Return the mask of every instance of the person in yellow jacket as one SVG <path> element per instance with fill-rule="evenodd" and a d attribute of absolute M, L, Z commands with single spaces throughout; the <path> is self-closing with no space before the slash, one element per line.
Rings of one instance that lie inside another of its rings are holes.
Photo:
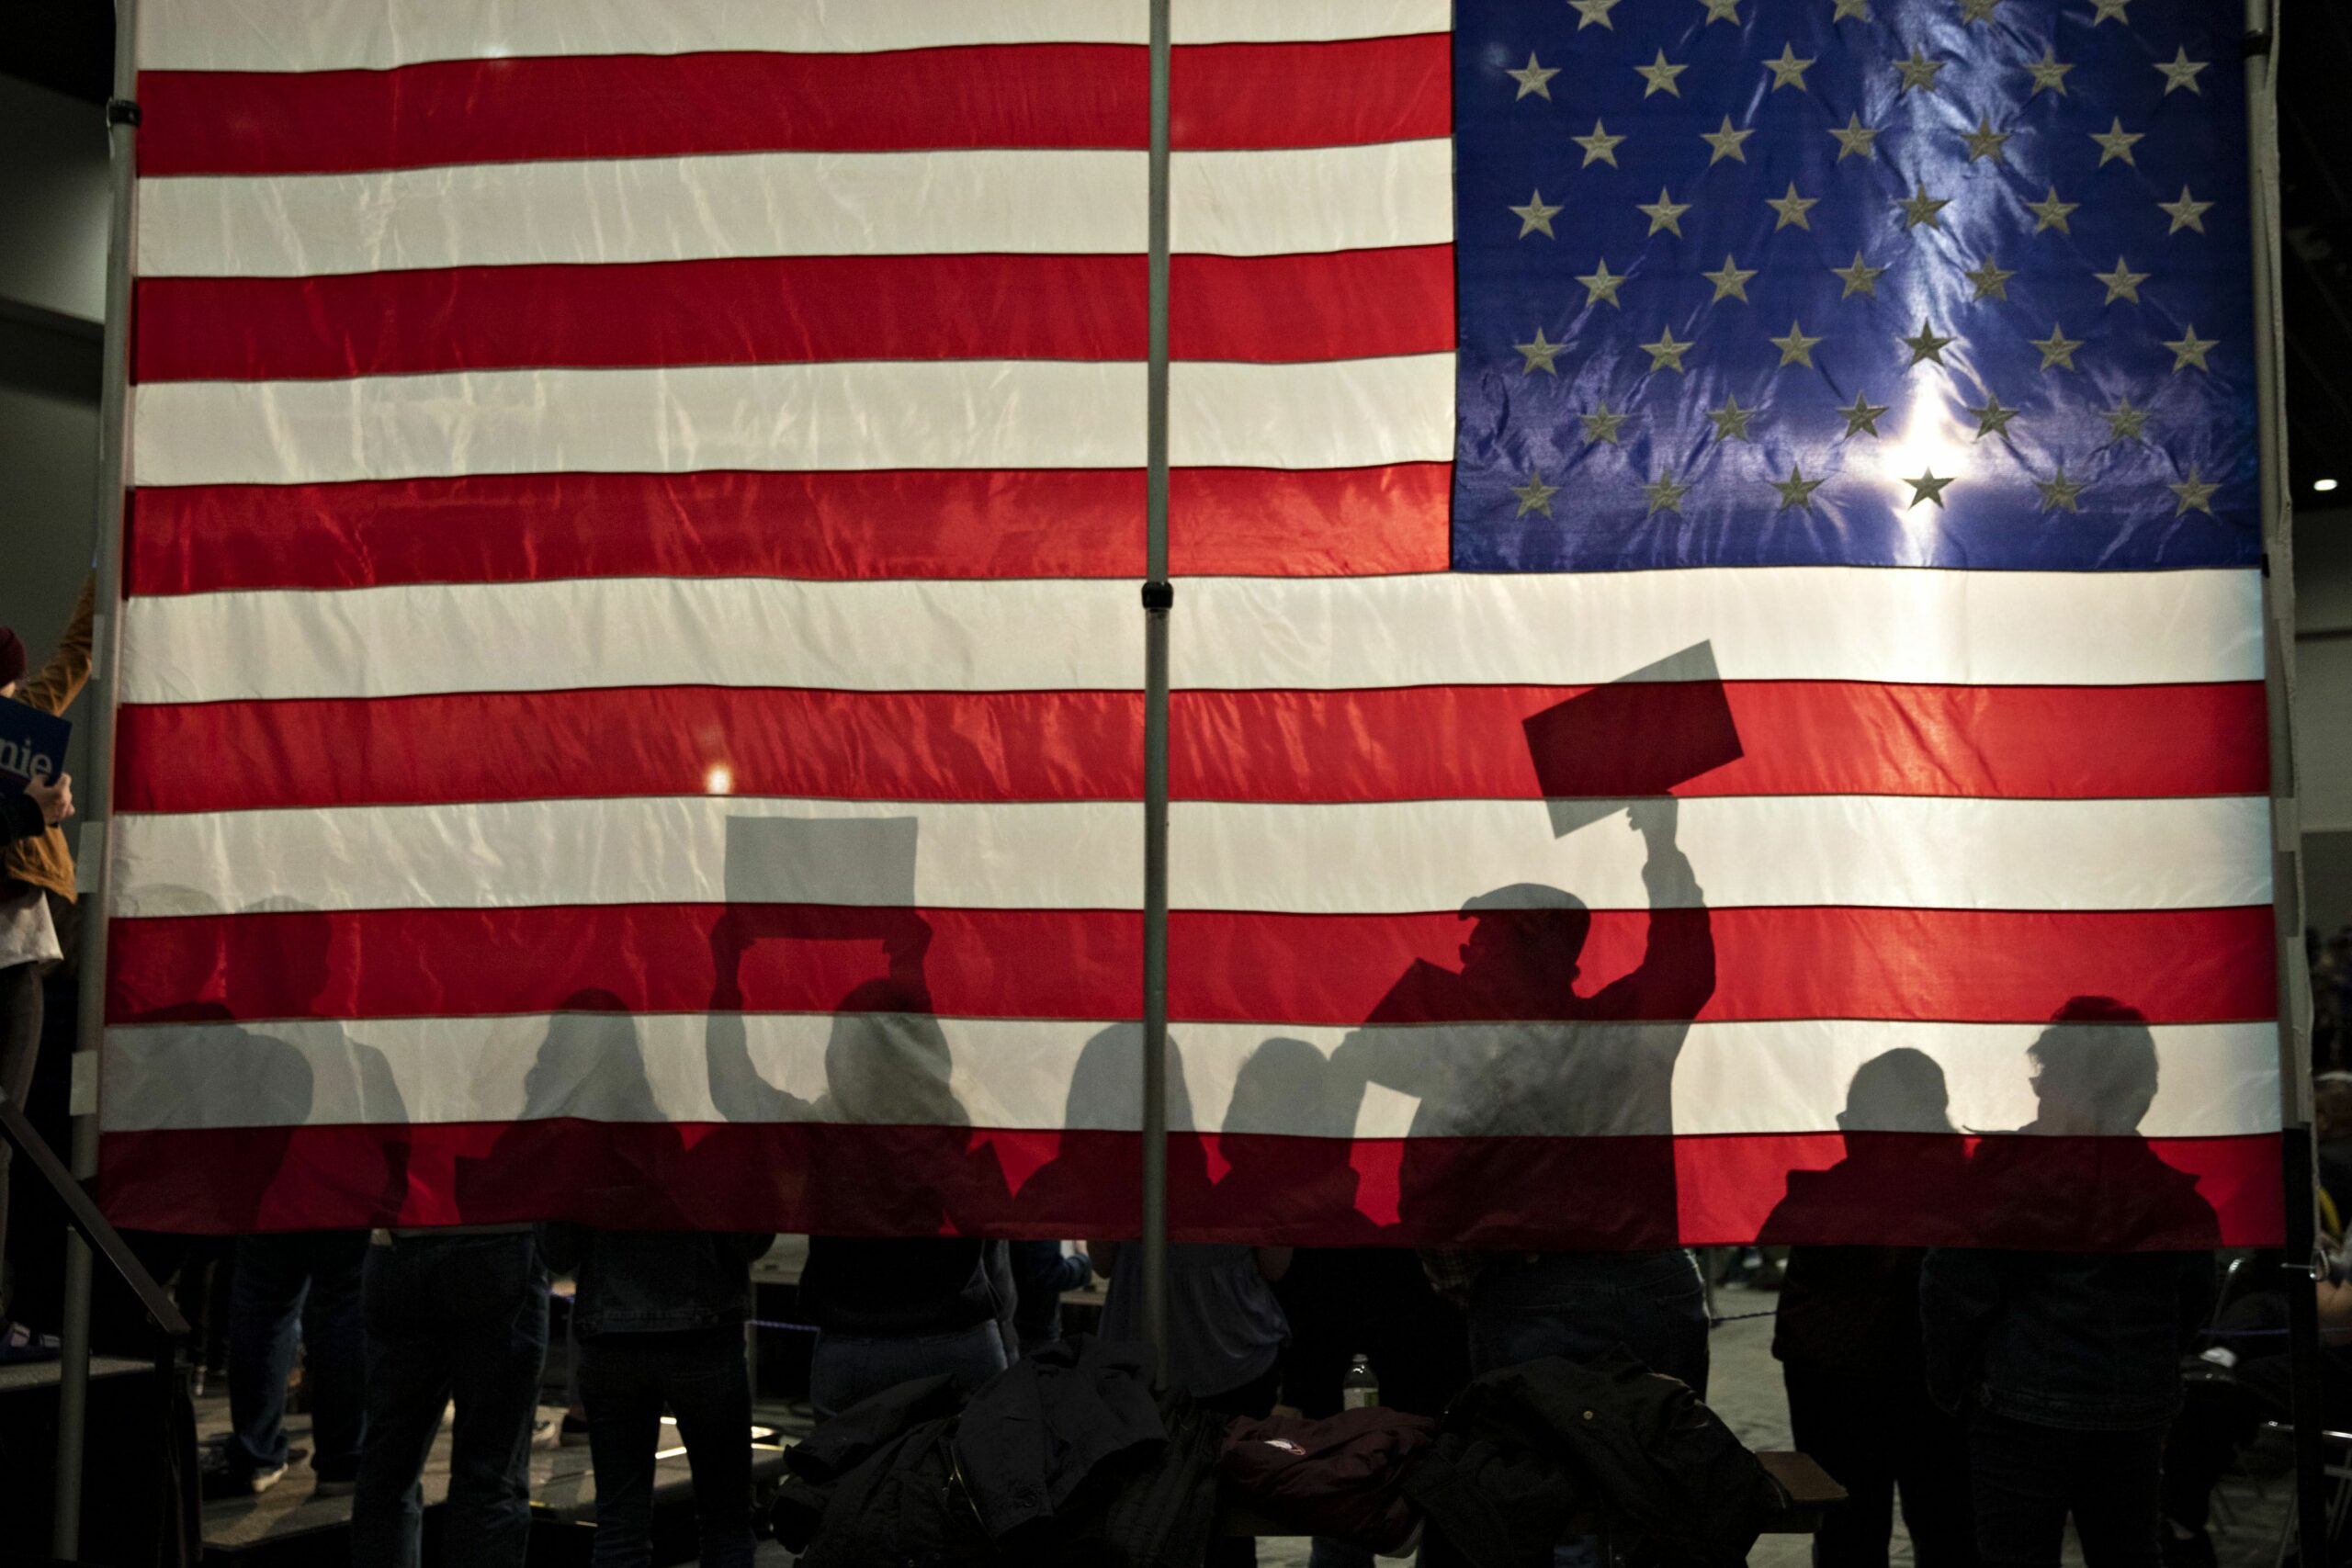
<path fill-rule="evenodd" d="M 51 825 L 0 850 L 0 1090 L 21 1105 L 32 1084 L 43 1022 L 42 976 L 63 956 L 57 932 L 54 904 L 71 905 L 74 897 L 74 870 L 70 851 L 58 827 Z M 0 627 L 0 699 L 19 701 L 51 715 L 63 715 L 88 680 L 92 663 L 93 582 L 85 581 L 75 613 L 54 654 L 38 672 L 28 673 L 23 641 L 11 630 Z M 46 1352 L 48 1346 L 14 1323 L 6 1307 L 9 1145 L 0 1140 L 0 1362 Z"/>

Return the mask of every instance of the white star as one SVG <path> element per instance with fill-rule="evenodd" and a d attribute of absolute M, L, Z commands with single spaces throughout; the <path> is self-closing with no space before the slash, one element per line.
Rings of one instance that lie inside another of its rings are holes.
<path fill-rule="evenodd" d="M 1679 220 L 1681 215 L 1689 210 L 1691 204 L 1673 202 L 1668 190 L 1662 186 L 1658 201 L 1651 204 L 1636 204 L 1637 209 L 1651 219 L 1651 224 L 1647 233 L 1654 234 L 1664 229 L 1680 236 Z"/>
<path fill-rule="evenodd" d="M 2202 480 L 2199 468 L 2194 465 L 2184 481 L 2166 486 L 2179 499 L 2175 516 L 2184 515 L 2191 509 L 2212 515 L 2210 500 L 2219 487 L 2211 482 Z"/>
<path fill-rule="evenodd" d="M 1623 308 L 1617 291 L 1627 275 L 1611 275 L 1603 258 L 1600 258 L 1595 273 L 1577 276 L 1574 280 L 1588 288 L 1588 306 L 1601 302 Z"/>
<path fill-rule="evenodd" d="M 2125 9 L 2132 0 L 2094 0 L 2096 10 L 2094 17 L 2094 28 L 2111 17 L 2122 23 L 2128 28 L 2131 24 Z"/>
<path fill-rule="evenodd" d="M 1569 0 L 1570 6 L 1579 14 L 1578 32 L 1587 27 L 1597 24 L 1613 31 L 1609 14 L 1623 0 Z"/>
<path fill-rule="evenodd" d="M 1560 487 L 1545 484 L 1540 470 L 1533 470 L 1525 484 L 1511 487 L 1511 492 L 1520 502 L 1515 516 L 1523 516 L 1532 510 L 1548 517 L 1552 516 L 1551 499 L 1559 492 Z"/>
<path fill-rule="evenodd" d="M 1520 83 L 1514 102 L 1532 94 L 1550 99 L 1548 82 L 1559 73 L 1560 68 L 1542 68 L 1535 54 L 1531 51 L 1526 67 L 1506 70 L 1505 73 Z"/>
<path fill-rule="evenodd" d="M 1539 190 L 1532 195 L 1530 203 L 1522 206 L 1511 206 L 1509 209 L 1521 220 L 1521 227 L 1517 237 L 1523 238 L 1532 233 L 1540 232 L 1548 237 L 1556 237 L 1552 228 L 1552 220 L 1563 209 L 1558 205 L 1545 205 Z"/>
<path fill-rule="evenodd" d="M 1603 122 L 1597 118 L 1591 135 L 1570 138 L 1586 152 L 1582 166 L 1588 166 L 1595 162 L 1606 162 L 1613 167 L 1618 166 L 1614 152 L 1616 147 L 1628 139 L 1624 135 L 1606 133 Z"/>
<path fill-rule="evenodd" d="M 2192 325 L 2181 340 L 2164 341 L 2163 345 L 2176 354 L 2175 372 L 2192 365 L 2201 370 L 2211 370 L 2206 359 L 2207 351 L 2217 345 L 2218 340 L 2200 340 Z"/>
<path fill-rule="evenodd" d="M 1566 345 L 1562 343 L 1548 342 L 1540 324 L 1532 342 L 1514 344 L 1514 348 L 1525 356 L 1522 376 L 1539 369 L 1556 377 L 1555 360 Z"/>
<path fill-rule="evenodd" d="M 1657 51 L 1654 62 L 1650 65 L 1634 67 L 1645 81 L 1645 98 L 1661 91 L 1679 97 L 1679 94 L 1675 79 L 1690 67 L 1668 62 L 1661 49 Z"/>
<path fill-rule="evenodd" d="M 2153 66 L 2165 77 L 2165 96 L 2169 96 L 2175 89 L 2184 87 L 2192 92 L 2201 94 L 2197 79 L 2199 73 L 2211 64 L 2207 62 L 2189 62 L 2183 47 L 2177 50 L 2176 59 L 2170 62 L 2154 62 Z"/>
<path fill-rule="evenodd" d="M 1793 55 L 1792 47 L 1786 42 L 1779 59 L 1765 62 L 1766 68 L 1773 73 L 1775 78 L 1772 90 L 1792 85 L 1801 91 L 1806 90 L 1803 73 L 1816 62 L 1813 59 L 1801 59 Z"/>
<path fill-rule="evenodd" d="M 2177 201 L 2157 203 L 2159 209 L 2171 217 L 2172 222 L 2167 232 L 2176 232 L 2185 227 L 2203 233 L 2202 215 L 2213 206 L 2213 202 L 2195 200 L 2185 184 Z"/>

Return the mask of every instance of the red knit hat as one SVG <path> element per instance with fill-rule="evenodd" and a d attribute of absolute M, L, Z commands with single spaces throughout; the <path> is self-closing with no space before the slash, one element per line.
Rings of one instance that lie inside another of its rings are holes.
<path fill-rule="evenodd" d="M 20 679 L 27 669 L 27 654 L 22 639 L 10 628 L 0 626 L 0 686 L 5 686 Z"/>

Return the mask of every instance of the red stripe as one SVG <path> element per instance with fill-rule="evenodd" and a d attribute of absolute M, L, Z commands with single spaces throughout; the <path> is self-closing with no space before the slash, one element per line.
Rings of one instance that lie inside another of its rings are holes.
<path fill-rule="evenodd" d="M 802 1124 L 601 1124 L 558 1121 L 526 1123 L 112 1133 L 102 1139 L 101 1201 L 119 1226 L 210 1233 L 566 1219 L 628 1228 L 695 1227 L 834 1234 L 1135 1235 L 1140 1142 L 1133 1134 Z M 1791 1173 L 1831 1167 L 1848 1152 L 1838 1134 L 1802 1137 L 1346 1140 L 1237 1135 L 1170 1139 L 1170 1223 L 1176 1239 L 1297 1244 L 1539 1247 L 1632 1247 L 1751 1241 L 1791 1189 Z M 1967 1239 L 1979 1245 L 2110 1248 L 2278 1246 L 2281 1238 L 2279 1146 L 2275 1134 L 2206 1140 L 2002 1139 L 2009 1176 L 2035 1201 L 1967 1210 L 1968 1174 L 1939 1146 L 1863 1185 L 1806 1239 L 1869 1246 Z M 2148 1163 L 2148 1153 L 2197 1183 L 2183 1203 L 2149 1208 L 2150 1188 L 2179 1183 Z"/>
<path fill-rule="evenodd" d="M 108 1020 L 117 1023 L 204 1017 L 262 1019 L 530 1014 L 560 1010 L 582 988 L 608 989 L 632 1012 L 696 1012 L 720 1002 L 755 1012 L 829 1012 L 883 964 L 871 910 L 748 906 L 737 918 L 761 935 L 741 959 L 737 995 L 719 996 L 713 941 L 723 909 L 713 904 L 481 909 L 402 909 L 118 919 L 111 928 Z M 2268 1018 L 2274 998 L 2268 907 L 2141 912 L 2027 912 L 1822 908 L 1724 908 L 1712 911 L 1717 976 L 1702 1021 L 1856 1018 L 2038 1023 L 2076 993 L 2122 996 L 2159 1024 Z M 1329 916 L 1177 911 L 1170 917 L 1170 1012 L 1182 1021 L 1351 1024 L 1366 1020 L 1417 961 L 1454 967 L 1468 929 L 1454 913 Z M 1140 1004 L 1140 916 L 1131 911 L 933 910 L 925 969 L 933 1006 L 943 1014 L 1093 1020 L 1134 1017 Z M 1587 994 L 1638 964 L 1649 922 L 1645 912 L 1595 910 L 1577 987 Z"/>
<path fill-rule="evenodd" d="M 993 578 L 1141 576 L 1144 567 L 1142 471 L 943 471 L 519 475 L 291 486 L 240 485 L 137 490 L 127 559 L 129 592 L 156 594 L 262 589 L 315 589 L 596 577 Z M 1291 576 L 1373 575 L 1443 570 L 1449 552 L 1451 465 L 1423 463 L 1340 470 L 1176 469 L 1171 476 L 1171 558 L 1179 572 Z"/>
<path fill-rule="evenodd" d="M 1132 692 L 911 693 L 668 687 L 126 706 L 119 714 L 119 810 L 171 812 L 696 794 L 713 767 L 726 766 L 733 793 L 756 796 L 996 801 L 1141 798 L 1141 696 Z M 2256 683 L 2137 688 L 1954 688 L 1838 682 L 1734 682 L 1723 687 L 1747 752 L 1677 787 L 1683 795 L 1864 794 L 2045 798 L 2139 798 L 2261 794 L 2265 788 L 2263 689 Z M 1520 724 L 1574 689 L 1429 687 L 1326 692 L 1178 691 L 1172 698 L 1170 776 L 1174 798 L 1303 802 L 1544 797 Z M 1603 798 L 1652 793 L 1645 750 L 1703 725 L 1717 689 L 1659 683 L 1642 694 L 1639 739 L 1585 761 L 1572 793 Z"/>
<path fill-rule="evenodd" d="M 862 53 L 741 53 L 550 57 L 424 62 L 391 70 L 297 73 L 145 72 L 141 75 L 141 173 L 151 175 L 338 173 L 461 164 L 655 157 L 760 152 L 1148 146 L 1148 51 L 1121 44 L 1023 44 Z M 1450 39 L 1438 34 L 1327 42 L 1185 47 L 1175 51 L 1171 92 L 1173 145 L 1189 149 L 1328 146 L 1442 137 L 1451 134 Z"/>
<path fill-rule="evenodd" d="M 612 367 L 935 359 L 1141 360 L 1148 355 L 1146 258 L 1140 255 L 933 254 L 915 256 L 794 256 L 597 265 L 482 266 L 293 277 L 162 277 L 139 283 L 136 375 L 140 381 L 323 378 L 543 367 Z M 1452 247 L 1439 245 L 1263 257 L 1178 256 L 1172 260 L 1171 355 L 1180 359 L 1294 362 L 1450 352 L 1454 343 Z"/>

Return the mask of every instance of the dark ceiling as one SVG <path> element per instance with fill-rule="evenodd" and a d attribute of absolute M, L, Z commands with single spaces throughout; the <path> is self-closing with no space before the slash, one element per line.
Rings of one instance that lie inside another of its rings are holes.
<path fill-rule="evenodd" d="M 2335 0 L 2282 0 L 2279 107 L 2282 173 L 2283 281 L 2290 461 L 2298 505 L 2352 503 L 2352 122 L 2342 96 L 2352 84 L 2352 7 Z M 48 4 L 17 6 L 0 35 L 0 71 L 96 103 L 107 97 L 111 71 L 112 7 L 106 0 L 49 0 Z M 2312 484 L 2332 477 L 2346 488 L 2323 502 Z"/>

